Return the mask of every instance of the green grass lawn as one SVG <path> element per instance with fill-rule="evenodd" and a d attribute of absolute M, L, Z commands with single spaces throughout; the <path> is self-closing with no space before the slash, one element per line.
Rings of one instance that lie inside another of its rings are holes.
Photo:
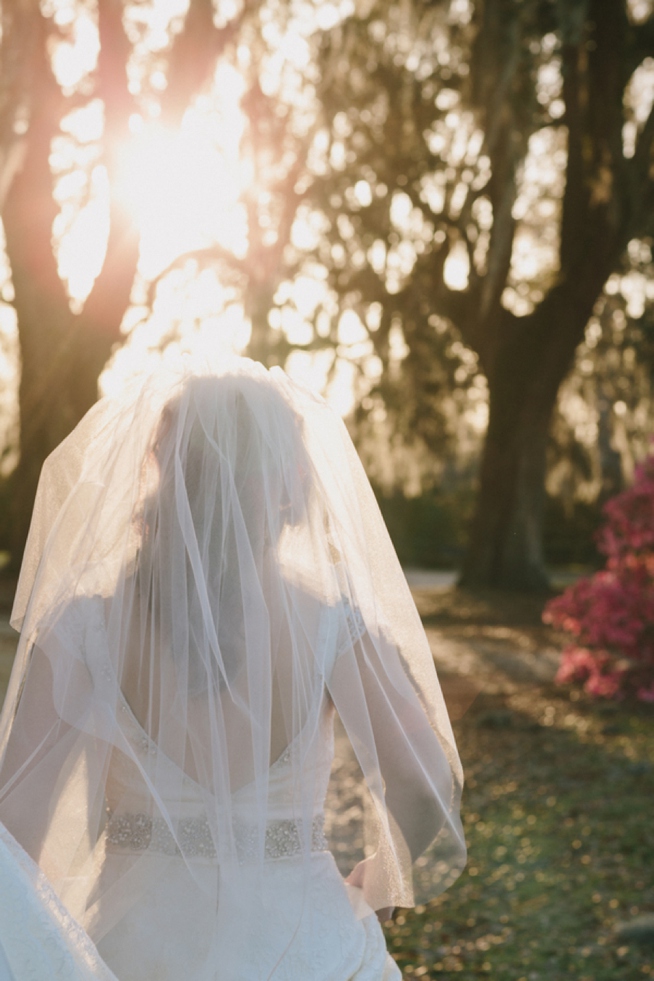
<path fill-rule="evenodd" d="M 466 774 L 463 816 L 469 849 L 468 869 L 448 892 L 425 907 L 400 912 L 386 932 L 390 949 L 407 978 L 490 978 L 509 981 L 572 979 L 579 981 L 629 981 L 654 975 L 654 948 L 619 939 L 616 925 L 654 909 L 654 713 L 649 706 L 605 706 L 548 685 L 503 695 L 485 696 L 482 692 L 455 728 Z"/>

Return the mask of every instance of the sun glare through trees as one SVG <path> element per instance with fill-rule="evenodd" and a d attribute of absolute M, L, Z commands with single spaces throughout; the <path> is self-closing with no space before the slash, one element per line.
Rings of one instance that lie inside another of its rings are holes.
<path fill-rule="evenodd" d="M 486 451 L 533 453 L 532 464 L 488 464 L 488 474 L 537 474 L 527 487 L 482 492 L 479 500 L 505 502 L 527 496 L 512 518 L 486 515 L 498 534 L 497 555 L 517 540 L 519 572 L 505 573 L 510 580 L 543 585 L 542 556 L 528 529 L 540 528 L 541 489 L 576 500 L 596 500 L 602 483 L 599 447 L 618 446 L 626 478 L 652 432 L 651 381 L 644 341 L 653 300 L 648 157 L 651 148 L 654 81 L 650 0 L 581 3 L 450 0 L 433 4 L 331 0 L 44 0 L 39 4 L 1 4 L 0 200 L 6 249 L 0 260 L 0 422 L 10 449 L 0 466 L 10 472 L 20 449 L 33 491 L 41 461 L 98 397 L 155 359 L 200 346 L 244 352 L 322 389 L 343 415 L 353 413 L 359 448 L 374 480 L 413 495 L 440 480 L 447 467 L 471 482 Z M 506 423 L 536 427 L 528 435 L 495 430 Z M 541 380 L 549 351 L 547 384 L 528 383 L 526 365 Z M 529 513 L 518 533 L 501 531 Z"/>
<path fill-rule="evenodd" d="M 59 275 L 65 284 L 72 311 L 81 312 L 105 261 L 112 200 L 127 212 L 138 233 L 139 255 L 131 302 L 121 328 L 127 338 L 100 381 L 105 392 L 120 386 L 125 376 L 145 369 L 151 358 L 204 347 L 217 351 L 244 351 L 251 336 L 250 315 L 240 293 L 239 266 L 258 243 L 273 245 L 277 234 L 274 196 L 287 163 L 264 152 L 254 161 L 256 134 L 247 136 L 247 112 L 242 105 L 253 55 L 246 44 L 237 47 L 231 63 L 219 62 L 210 83 L 191 100 L 187 109 L 171 122 L 162 111 L 169 79 L 160 65 L 187 12 L 187 2 L 159 0 L 148 4 L 124 4 L 123 22 L 133 49 L 128 64 L 129 87 L 136 110 L 129 115 L 129 132 L 108 139 L 103 100 L 83 98 L 101 53 L 97 19 L 91 6 L 72 0 L 50 0 L 46 11 L 60 34 L 49 48 L 52 71 L 65 95 L 79 95 L 78 103 L 63 119 L 50 156 L 58 212 L 53 227 Z M 316 100 L 303 84 L 309 61 L 309 40 L 316 31 L 329 28 L 351 11 L 349 3 L 298 4 L 294 15 L 274 20 L 274 3 L 264 25 L 265 56 L 260 64 L 259 81 L 262 91 L 287 101 L 302 129 L 315 125 Z M 289 302 L 271 313 L 272 327 L 296 340 L 307 333 L 306 319 L 325 298 L 324 276 L 308 275 L 280 285 Z M 329 387 L 330 398 L 343 414 L 353 407 L 352 374 L 344 357 L 334 366 L 329 355 L 294 353 L 287 368 L 317 387 Z M 312 216 L 299 214 L 293 223 L 293 241 L 298 248 L 313 243 Z M 14 327 L 10 312 L 3 320 L 10 376 Z M 358 323 L 349 327 L 347 316 L 338 329 L 344 345 L 355 343 Z M 226 23 L 239 12 L 221 4 L 222 20 Z"/>

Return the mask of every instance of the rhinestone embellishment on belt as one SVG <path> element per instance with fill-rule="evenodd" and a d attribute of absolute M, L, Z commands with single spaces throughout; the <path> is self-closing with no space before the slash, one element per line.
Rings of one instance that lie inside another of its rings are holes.
<path fill-rule="evenodd" d="M 110 814 L 106 829 L 106 839 L 108 844 L 134 851 L 143 851 L 149 849 L 167 855 L 179 855 L 183 853 L 192 857 L 216 858 L 216 854 L 208 822 L 202 818 L 187 818 L 179 820 L 176 839 L 167 824 L 161 817 L 153 819 L 142 813 Z"/>
<path fill-rule="evenodd" d="M 184 855 L 188 857 L 216 858 L 216 852 L 207 818 L 183 818 L 179 820 L 175 838 L 166 822 L 161 818 L 153 819 L 142 813 L 125 813 L 121 814 L 110 814 L 105 830 L 107 844 L 135 852 L 149 850 L 168 855 Z M 288 818 L 269 822 L 265 836 L 264 855 L 266 860 L 295 856 L 302 852 L 301 823 Z M 251 826 L 240 826 L 235 829 L 236 845 L 239 861 L 250 861 L 256 859 L 258 838 L 257 829 Z M 311 851 L 324 851 L 329 848 L 324 831 L 324 815 L 318 815 L 312 820 L 311 837 Z"/>

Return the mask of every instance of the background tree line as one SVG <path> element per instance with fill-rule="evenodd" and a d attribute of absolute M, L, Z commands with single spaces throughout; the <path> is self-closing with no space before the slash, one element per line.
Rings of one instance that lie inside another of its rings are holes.
<path fill-rule="evenodd" d="M 63 89 L 53 71 L 53 52 L 89 6 L 79 0 L 3 0 L 0 80 L 0 162 L 2 214 L 20 344 L 20 455 L 11 481 L 13 554 L 20 555 L 41 461 L 95 400 L 100 371 L 124 339 L 121 325 L 134 298 L 154 308 L 173 272 L 191 259 L 197 273 L 214 267 L 240 298 L 252 329 L 247 353 L 268 363 L 285 363 L 293 352 L 331 353 L 332 372 L 343 360 L 353 365 L 358 407 L 351 422 L 374 471 L 384 444 L 401 479 L 410 449 L 413 485 L 442 477 L 445 460 L 460 460 L 473 471 L 479 454 L 478 490 L 463 570 L 464 583 L 539 589 L 546 585 L 542 537 L 546 480 L 559 496 L 593 480 L 607 494 L 617 489 L 632 456 L 645 450 L 652 365 L 652 307 L 654 20 L 649 2 L 586 0 L 458 0 L 354 3 L 351 9 L 257 0 L 235 4 L 190 0 L 187 11 L 169 23 L 165 44 L 150 45 L 139 12 L 157 5 L 100 0 L 90 8 L 97 28 L 98 58 L 72 90 Z M 174 127 L 197 96 L 212 89 L 220 62 L 236 65 L 244 80 L 242 153 L 255 176 L 241 196 L 247 220 L 247 247 L 238 254 L 215 243 L 180 258 L 153 283 L 138 282 L 138 231 L 119 199 L 116 148 L 128 137 L 130 117 L 153 106 Z M 69 167 L 86 168 L 103 161 L 110 189 L 104 263 L 82 308 L 74 306 L 59 272 L 53 230 L 59 209 L 54 148 L 63 137 L 71 147 Z M 89 147 L 73 147 L 65 123 L 71 112 L 99 99 L 103 107 L 103 130 Z M 294 283 L 315 283 L 316 303 L 299 311 Z M 303 45 L 308 57 L 284 60 L 284 38 Z M 155 68 L 166 82 L 153 86 Z"/>

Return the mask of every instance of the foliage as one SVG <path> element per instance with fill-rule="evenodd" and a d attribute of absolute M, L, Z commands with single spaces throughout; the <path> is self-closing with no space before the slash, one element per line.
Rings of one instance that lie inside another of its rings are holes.
<path fill-rule="evenodd" d="M 377 486 L 374 488 L 383 517 L 400 560 L 404 566 L 438 569 L 459 569 L 464 555 L 468 532 L 474 506 L 474 485 L 472 480 L 463 478 L 456 485 L 446 490 L 437 486 L 426 489 L 420 496 L 409 496 L 399 489 L 389 492 Z M 601 509 L 597 504 L 577 501 L 567 506 L 559 496 L 546 496 L 544 520 L 544 544 L 545 556 L 549 566 L 598 567 L 599 558 L 594 539 L 601 515 Z"/>
<path fill-rule="evenodd" d="M 139 232 L 121 193 L 121 148 L 129 142 L 130 124 L 153 115 L 153 100 L 166 123 L 178 123 L 186 107 L 212 77 L 216 60 L 241 30 L 254 4 L 244 3 L 238 15 L 218 25 L 211 2 L 191 0 L 182 22 L 164 14 L 164 45 L 152 29 L 145 5 L 102 0 L 92 6 L 77 0 L 71 3 L 3 3 L 0 8 L 0 206 L 11 283 L 1 298 L 13 306 L 17 321 L 20 352 L 20 459 L 12 479 L 14 560 L 20 560 L 40 468 L 46 455 L 63 439 L 97 398 L 97 380 L 114 347 L 125 340 L 120 326 L 130 303 L 139 259 Z M 61 266 L 61 240 L 82 208 L 97 197 L 99 186 L 107 188 L 99 221 L 104 238 L 85 301 L 74 303 Z M 85 58 L 74 57 L 76 43 L 86 35 Z M 150 81 L 158 75 L 165 79 L 163 95 Z M 96 123 L 89 128 L 88 123 L 95 113 Z"/>
<path fill-rule="evenodd" d="M 547 430 L 556 396 L 601 289 L 630 244 L 652 236 L 650 153 L 654 124 L 645 95 L 654 35 L 652 11 L 621 2 L 533 0 L 385 0 L 345 6 L 253 0 L 238 4 L 191 0 L 185 16 L 165 15 L 164 34 L 148 29 L 148 15 L 166 4 L 98 0 L 96 20 L 82 0 L 58 8 L 59 4 L 3 4 L 0 110 L 3 210 L 21 342 L 21 467 L 16 496 L 24 523 L 42 458 L 95 398 L 97 377 L 113 347 L 122 343 L 121 320 L 130 299 L 144 305 L 130 311 L 130 325 L 154 304 L 166 308 L 174 276 L 217 271 L 252 325 L 249 353 L 268 363 L 321 358 L 329 380 L 345 360 L 358 366 L 359 425 L 383 414 L 420 456 L 459 453 L 462 415 L 478 446 L 490 415 L 467 578 L 543 586 L 541 528 Z M 220 106 L 217 61 L 241 78 L 243 182 L 239 202 L 247 221 L 247 242 L 235 249 L 215 240 L 174 262 L 149 288 L 136 277 L 139 237 L 119 203 L 117 147 L 127 139 L 130 121 L 156 117 L 175 128 L 195 99 Z M 81 311 L 73 311 L 57 267 L 52 231 L 62 217 L 55 185 L 74 187 L 78 207 L 93 193 L 91 175 L 104 167 L 109 189 L 109 232 L 105 261 Z M 98 59 L 68 88 L 55 77 L 53 53 L 72 42 L 81 16 L 97 41 Z M 75 141 L 70 117 L 102 104 L 103 122 L 95 139 Z M 189 303 L 181 317 L 195 316 Z"/>
<path fill-rule="evenodd" d="M 378 502 L 385 522 L 401 563 L 406 566 L 452 569 L 459 566 L 464 550 L 474 497 L 471 486 L 464 486 L 449 492 L 443 492 L 436 489 L 428 490 L 418 497 L 409 497 L 398 491 L 387 495 L 375 487 Z"/>
<path fill-rule="evenodd" d="M 541 536 L 547 435 L 557 395 L 606 281 L 619 266 L 630 241 L 651 235 L 651 176 L 648 168 L 654 125 L 632 98 L 633 81 L 652 52 L 653 17 L 634 18 L 628 3 L 479 0 L 473 3 L 399 4 L 383 0 L 337 25 L 322 45 L 319 93 L 328 127 L 323 169 L 309 191 L 308 201 L 323 217 L 323 233 L 311 256 L 325 267 L 340 305 L 357 315 L 365 338 L 357 344 L 373 413 L 385 410 L 405 436 L 439 453 L 454 442 L 447 410 L 458 386 L 470 391 L 483 374 L 488 384 L 489 420 L 480 473 L 480 491 L 464 573 L 468 583 L 541 588 L 545 585 Z"/>
<path fill-rule="evenodd" d="M 548 493 L 545 500 L 544 517 L 544 552 L 549 567 L 586 567 L 597 568 L 600 563 L 595 541 L 595 535 L 601 519 L 601 508 L 596 501 L 590 502 L 579 500 L 568 502 L 560 496 Z"/>
<path fill-rule="evenodd" d="M 654 395 L 654 266 L 652 259 L 652 239 L 631 240 L 618 271 L 609 278 L 586 329 L 584 340 L 577 350 L 574 368 L 563 384 L 550 433 L 547 486 L 549 494 L 561 499 L 565 507 L 597 500 L 602 504 L 610 497 L 620 492 L 633 478 L 634 461 L 646 457 L 653 432 L 654 420 L 651 409 Z"/>
<path fill-rule="evenodd" d="M 638 467 L 633 487 L 608 501 L 604 508 L 606 522 L 598 533 L 598 547 L 607 558 L 606 567 L 590 578 L 584 578 L 549 603 L 544 614 L 545 620 L 572 635 L 573 641 L 564 650 L 557 678 L 558 682 L 581 684 L 590 695 L 606 698 L 618 698 L 634 693 L 639 700 L 654 702 L 654 455 Z"/>
<path fill-rule="evenodd" d="M 292 85 L 293 66 L 279 54 L 292 12 L 289 5 L 246 0 L 239 4 L 193 0 L 179 13 L 168 4 L 112 0 L 55 2 L 3 3 L 0 7 L 0 206 L 8 266 L 1 301 L 14 308 L 20 354 L 19 415 L 20 449 L 18 465 L 11 478 L 13 559 L 19 564 L 40 468 L 47 454 L 64 438 L 97 398 L 99 373 L 157 295 L 160 275 L 142 268 L 144 233 L 137 220 L 134 196 L 128 187 L 138 165 L 129 161 L 140 137 L 158 130 L 164 141 L 174 132 L 188 137 L 182 126 L 188 111 L 213 105 L 213 121 L 230 110 L 216 68 L 241 69 L 241 152 L 252 172 L 239 201 L 248 223 L 247 253 L 238 256 L 206 235 L 209 244 L 184 260 L 199 274 L 207 263 L 220 267 L 223 286 L 242 293 L 244 310 L 252 325 L 252 355 L 267 360 L 268 313 L 280 278 L 279 268 L 301 194 L 295 188 L 310 142 L 310 120 L 282 105 Z M 96 268 L 85 268 L 86 297 L 62 258 L 77 221 L 92 204 L 94 228 L 86 252 L 97 253 Z M 181 316 L 187 327 L 196 316 L 192 301 L 186 303 Z M 175 314 L 168 311 L 168 331 L 163 343 L 175 338 Z M 164 186 L 159 210 L 174 210 Z M 146 348 L 157 348 L 161 334 L 145 341 Z M 148 166 L 158 172 L 159 162 L 151 152 Z M 227 142 L 236 135 L 222 127 L 222 139 Z M 184 175 L 174 191 L 184 192 Z M 150 175 L 154 187 L 161 174 Z"/>

